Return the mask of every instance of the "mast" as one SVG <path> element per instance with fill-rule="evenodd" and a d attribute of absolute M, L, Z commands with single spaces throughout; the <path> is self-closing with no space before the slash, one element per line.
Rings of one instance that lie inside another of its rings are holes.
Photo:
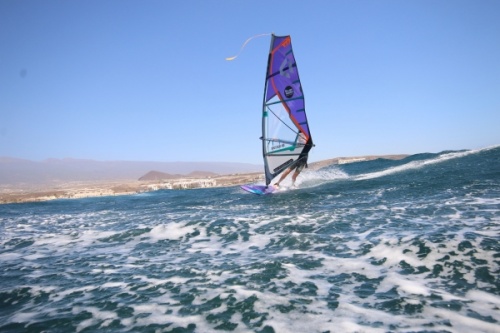
<path fill-rule="evenodd" d="M 268 75 L 270 67 L 272 49 L 273 47 L 275 37 L 274 32 L 271 36 L 270 48 L 267 62 L 265 80 L 264 93 L 262 109 L 262 136 L 261 136 L 264 166 L 266 183 L 266 187 L 271 182 L 273 177 L 269 170 L 269 168 L 266 156 L 266 122 L 268 114 L 267 115 L 266 95 L 268 83 Z"/>

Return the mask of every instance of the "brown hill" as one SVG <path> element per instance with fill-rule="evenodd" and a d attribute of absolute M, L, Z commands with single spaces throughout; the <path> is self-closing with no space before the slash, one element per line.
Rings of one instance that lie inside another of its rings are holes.
<path fill-rule="evenodd" d="M 404 154 L 394 154 L 392 155 L 370 155 L 350 157 L 338 157 L 330 159 L 309 163 L 309 165 L 313 170 L 317 170 L 329 165 L 336 164 L 342 164 L 350 161 L 354 162 L 369 161 L 378 159 L 382 159 L 399 160 L 405 158 L 410 155 Z"/>
<path fill-rule="evenodd" d="M 156 181 L 166 179 L 174 179 L 183 177 L 182 175 L 176 174 L 171 174 L 158 171 L 151 171 L 138 179 L 141 181 Z"/>

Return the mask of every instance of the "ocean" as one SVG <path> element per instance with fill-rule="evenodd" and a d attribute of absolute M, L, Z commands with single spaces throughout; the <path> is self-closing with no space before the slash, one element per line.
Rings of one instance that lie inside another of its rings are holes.
<path fill-rule="evenodd" d="M 418 154 L 399 160 L 377 160 L 330 166 L 315 171 L 307 169 L 299 176 L 297 189 L 284 190 L 273 195 L 259 196 L 244 192 L 238 187 L 159 191 L 133 195 L 0 205 L 0 332 L 412 332 L 500 332 L 500 146 L 476 150 Z"/>

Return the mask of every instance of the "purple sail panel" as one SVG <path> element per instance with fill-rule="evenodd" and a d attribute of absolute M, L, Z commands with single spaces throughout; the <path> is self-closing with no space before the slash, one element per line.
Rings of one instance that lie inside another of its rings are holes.
<path fill-rule="evenodd" d="M 292 48 L 291 40 L 290 36 L 284 36 L 282 37 L 274 36 L 269 58 L 269 63 L 267 77 L 267 81 L 266 102 L 277 96 L 283 104 L 295 126 L 309 138 L 310 136 L 305 110 L 304 98 L 299 76 L 298 70 Z"/>

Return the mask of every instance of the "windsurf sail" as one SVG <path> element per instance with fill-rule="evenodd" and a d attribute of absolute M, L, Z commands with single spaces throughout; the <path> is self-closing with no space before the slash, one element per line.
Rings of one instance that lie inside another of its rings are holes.
<path fill-rule="evenodd" d="M 271 43 L 266 73 L 262 118 L 262 144 L 265 170 L 266 186 L 270 183 L 272 179 L 291 166 L 295 164 L 301 159 L 307 158 L 309 152 L 313 144 L 305 109 L 305 102 L 296 62 L 293 52 L 290 36 L 276 36 L 272 34 Z"/>

